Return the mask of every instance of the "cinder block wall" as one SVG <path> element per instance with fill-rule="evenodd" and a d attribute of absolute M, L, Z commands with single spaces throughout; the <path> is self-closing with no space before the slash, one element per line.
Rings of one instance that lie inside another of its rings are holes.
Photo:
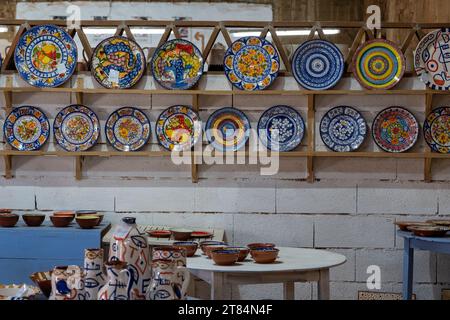
<path fill-rule="evenodd" d="M 403 241 L 395 236 L 396 228 L 393 223 L 397 219 L 425 219 L 450 216 L 450 163 L 446 160 L 433 160 L 433 177 L 437 182 L 429 184 L 423 182 L 423 161 L 400 159 L 317 159 L 315 163 L 317 181 L 313 184 L 305 183 L 306 165 L 304 159 L 281 159 L 280 172 L 273 176 L 261 176 L 257 165 L 200 165 L 200 181 L 197 185 L 190 182 L 190 166 L 174 166 L 168 158 L 86 158 L 81 182 L 73 179 L 74 161 L 71 157 L 13 157 L 14 177 L 11 181 L 0 177 L 0 207 L 9 207 L 21 212 L 46 212 L 65 209 L 97 209 L 105 212 L 109 221 L 116 222 L 123 216 L 135 216 L 140 224 L 153 224 L 223 228 L 230 243 L 241 245 L 256 241 L 270 241 L 282 246 L 321 248 L 345 254 L 348 262 L 331 271 L 331 298 L 356 299 L 358 290 L 366 290 L 367 268 L 370 264 L 381 266 L 382 291 L 401 292 Z M 361 110 L 369 125 L 377 113 L 385 107 L 397 105 L 409 108 L 422 124 L 424 117 L 424 98 L 419 96 L 328 96 L 317 98 L 317 125 L 326 109 L 339 105 L 349 105 Z M 201 118 L 205 121 L 216 108 L 233 105 L 247 113 L 254 127 L 263 110 L 278 103 L 294 106 L 306 120 L 306 98 L 297 96 L 206 96 L 200 98 Z M 103 124 L 110 113 L 117 108 L 128 105 L 143 108 L 150 118 L 153 126 L 160 112 L 168 106 L 175 104 L 192 104 L 189 96 L 85 95 L 85 104 L 97 112 Z M 418 251 L 416 255 L 415 292 L 419 299 L 439 299 L 441 288 L 450 288 L 450 257 Z M 61 93 L 14 94 L 14 106 L 29 104 L 40 107 L 48 116 L 51 123 L 59 110 L 75 101 L 74 97 Z M 280 298 L 282 293 L 281 285 L 235 287 L 232 296 L 246 298 Z M 210 76 L 202 79 L 200 88 L 219 89 L 230 88 L 223 76 Z M 301 283 L 297 288 L 298 297 L 308 299 L 317 297 L 315 285 Z M 274 88 L 298 88 L 294 80 L 288 78 L 277 81 Z M 405 79 L 399 88 L 424 88 L 417 79 Z M 359 88 L 355 81 L 344 79 L 338 89 Z M 154 84 L 150 77 L 139 84 L 139 88 L 153 88 Z M 369 136 L 363 147 L 365 151 L 377 149 Z M 450 104 L 447 97 L 439 97 L 435 102 L 436 106 Z M 414 150 L 420 150 L 425 145 L 422 135 Z M 89 76 L 85 76 L 86 88 L 95 86 Z M 103 130 L 99 148 L 106 149 Z M 54 150 L 53 137 L 44 149 Z M 318 136 L 316 142 L 318 150 L 325 150 Z M 4 123 L 5 116 L 3 108 L 0 115 L 0 126 Z M 23 85 L 21 80 L 15 78 L 15 85 Z M 0 77 L 0 85 L 4 85 L 5 75 Z M 157 141 L 153 135 L 151 148 Z M 0 161 L 0 170 L 5 169 Z"/>

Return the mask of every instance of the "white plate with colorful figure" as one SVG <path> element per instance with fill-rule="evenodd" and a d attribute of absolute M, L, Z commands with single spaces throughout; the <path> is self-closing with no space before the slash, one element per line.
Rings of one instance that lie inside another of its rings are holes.
<path fill-rule="evenodd" d="M 48 139 L 50 131 L 49 121 L 43 112 L 37 108 L 32 106 L 22 106 L 13 110 L 7 117 L 4 124 L 4 133 L 6 141 L 14 148 L 21 151 L 31 151 L 40 149 Z"/>
<path fill-rule="evenodd" d="M 225 54 L 224 61 L 225 74 L 229 80 L 236 88 L 247 91 L 262 90 L 270 86 L 277 76 L 280 66 L 280 61 L 278 53 L 275 47 L 266 39 L 258 37 L 245 37 L 237 40 L 229 47 Z"/>
<path fill-rule="evenodd" d="M 105 125 L 105 134 L 108 141 L 114 148 L 120 151 L 137 151 L 146 145 L 150 138 L 151 130 L 150 121 L 143 111 L 132 107 L 124 107 L 113 112 L 108 118 Z"/>
<path fill-rule="evenodd" d="M 250 135 L 250 128 L 251 130 L 250 122 L 245 114 L 236 108 L 226 107 L 215 111 L 208 119 L 205 126 L 207 140 L 216 150 L 224 152 L 227 151 L 236 151 L 244 147 Z"/>
<path fill-rule="evenodd" d="M 159 142 L 164 148 L 170 151 L 179 151 L 190 150 L 197 142 L 201 134 L 201 123 L 198 114 L 188 106 L 177 105 L 168 108 L 162 112 L 158 118 L 156 125 L 156 135 Z"/>
<path fill-rule="evenodd" d="M 421 40 L 416 48 L 414 56 L 414 67 L 417 74 L 426 85 L 432 89 L 437 90 L 450 90 L 450 76 L 449 72 L 450 68 L 450 28 L 443 28 L 429 33 L 424 37 Z"/>
<path fill-rule="evenodd" d="M 100 125 L 98 117 L 92 110 L 85 106 L 75 104 L 67 107 L 58 113 L 54 121 L 53 128 L 54 136 L 57 142 L 64 150 L 72 152 L 88 150 L 96 144 L 100 133 Z"/>
<path fill-rule="evenodd" d="M 450 153 L 450 107 L 441 107 L 433 110 L 427 117 L 424 124 L 423 129 L 425 140 L 432 150 L 432 151 L 441 153 L 446 154 Z"/>
<path fill-rule="evenodd" d="M 21 36 L 14 53 L 14 61 L 19 74 L 23 79 L 31 85 L 38 87 L 56 87 L 62 85 L 71 77 L 77 66 L 77 47 L 72 37 L 62 28 L 52 25 L 40 25 L 32 28 L 27 31 Z"/>
<path fill-rule="evenodd" d="M 331 109 L 324 115 L 320 123 L 320 132 L 321 138 L 325 145 L 330 149 L 337 152 L 348 152 L 357 150 L 361 146 L 365 139 L 367 132 L 367 125 L 362 115 L 355 108 L 344 106 L 340 106 Z"/>

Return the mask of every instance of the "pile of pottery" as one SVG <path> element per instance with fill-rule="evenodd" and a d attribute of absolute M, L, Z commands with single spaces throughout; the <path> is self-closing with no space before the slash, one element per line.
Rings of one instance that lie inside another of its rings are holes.
<path fill-rule="evenodd" d="M 228 246 L 225 242 L 219 241 L 204 241 L 200 243 L 200 247 L 204 255 L 213 260 L 217 265 L 226 266 L 232 265 L 238 262 L 244 262 L 249 254 L 249 252 L 255 263 L 267 264 L 275 262 L 278 256 L 279 251 L 273 243 L 253 243 L 249 244 L 245 247 L 240 247 Z"/>
<path fill-rule="evenodd" d="M 153 248 L 151 257 L 146 235 L 140 233 L 137 227 L 135 218 L 123 218 L 121 223 L 116 226 L 110 244 L 109 258 L 105 264 L 103 249 L 85 249 L 84 267 L 74 266 L 57 266 L 50 272 L 42 272 L 33 274 L 31 278 L 40 287 L 42 291 L 50 296 L 49 300 L 168 300 L 185 299 L 186 294 L 190 279 L 190 275 L 186 267 L 186 250 L 182 248 L 173 246 L 157 247 Z"/>
<path fill-rule="evenodd" d="M 411 232 L 415 235 L 421 237 L 444 237 L 450 230 L 450 219 L 431 219 L 433 220 L 428 220 L 424 222 L 420 221 L 396 221 L 395 224 L 399 227 L 400 231 L 407 231 Z"/>
<path fill-rule="evenodd" d="M 81 229 L 91 229 L 99 225 L 103 219 L 103 214 L 93 210 L 80 210 L 78 211 L 61 211 L 55 212 L 49 217 L 54 227 L 62 228 L 67 227 L 75 220 Z M 19 220 L 19 215 L 14 213 L 9 209 L 0 209 L 0 227 L 14 227 Z M 38 227 L 42 225 L 45 220 L 46 214 L 26 213 L 22 215 L 22 219 L 28 227 Z"/>

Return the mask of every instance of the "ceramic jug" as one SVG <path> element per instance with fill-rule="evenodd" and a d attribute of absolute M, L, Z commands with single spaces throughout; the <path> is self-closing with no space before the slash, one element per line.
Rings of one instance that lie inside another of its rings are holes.
<path fill-rule="evenodd" d="M 129 300 L 131 287 L 130 280 L 131 282 L 131 277 L 130 272 L 128 268 L 127 263 L 119 261 L 110 261 L 109 263 L 105 264 L 107 272 L 107 280 L 104 286 L 99 290 L 97 300 Z"/>
<path fill-rule="evenodd" d="M 122 222 L 116 226 L 115 230 L 111 239 L 109 258 L 114 261 L 121 261 L 127 263 L 131 279 L 131 291 L 130 300 L 145 300 L 147 290 L 151 280 L 150 252 L 146 235 L 140 233 L 137 227 L 135 218 L 128 217 L 122 219 Z"/>
<path fill-rule="evenodd" d="M 86 300 L 97 300 L 99 289 L 105 284 L 106 280 L 106 274 L 104 268 L 104 253 L 103 249 L 85 249 L 84 267 L 85 275 L 85 290 L 84 294 Z"/>
<path fill-rule="evenodd" d="M 84 300 L 84 273 L 81 268 L 75 265 L 68 266 L 58 266 L 53 269 L 51 279 L 51 284 L 52 290 L 50 295 L 49 300 Z"/>
<path fill-rule="evenodd" d="M 190 274 L 187 268 L 183 266 L 177 266 L 175 260 L 154 260 L 152 263 L 152 267 L 154 275 L 147 296 L 147 300 L 184 300 L 186 295 L 190 280 Z M 183 273 L 183 281 L 180 283 L 178 275 L 179 273 Z"/>

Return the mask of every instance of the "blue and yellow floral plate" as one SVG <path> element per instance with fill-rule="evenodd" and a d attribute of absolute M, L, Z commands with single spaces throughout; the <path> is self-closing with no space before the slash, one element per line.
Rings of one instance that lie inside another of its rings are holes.
<path fill-rule="evenodd" d="M 450 153 L 450 107 L 441 107 L 433 110 L 427 117 L 424 124 L 423 129 L 425 140 L 432 150 L 432 151 L 441 153 L 446 154 Z"/>

